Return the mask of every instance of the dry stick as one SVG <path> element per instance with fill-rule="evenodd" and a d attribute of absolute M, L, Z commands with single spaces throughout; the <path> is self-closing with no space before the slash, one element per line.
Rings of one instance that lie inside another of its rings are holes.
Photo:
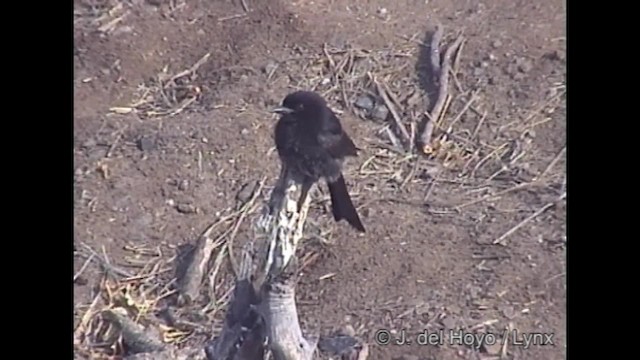
<path fill-rule="evenodd" d="M 241 0 L 241 4 L 243 8 L 243 9 L 245 12 L 249 12 L 250 10 L 245 0 Z"/>
<path fill-rule="evenodd" d="M 449 134 L 451 134 L 453 127 L 461 118 L 468 110 L 476 99 L 478 93 L 477 89 L 476 91 L 472 92 L 470 99 L 467 102 L 462 109 L 451 122 L 446 131 Z"/>
<path fill-rule="evenodd" d="M 479 121 L 470 138 L 470 140 L 473 140 L 477 135 L 487 116 L 487 112 L 485 111 L 482 115 Z"/>
<path fill-rule="evenodd" d="M 442 26 L 438 25 L 432 37 L 430 52 L 431 50 L 430 58 L 433 75 L 433 82 L 438 81 L 438 77 L 441 72 L 440 42 L 441 42 L 443 34 L 443 30 Z"/>
<path fill-rule="evenodd" d="M 505 246 L 505 242 L 506 238 L 513 234 L 519 229 L 540 215 L 553 206 L 559 201 L 563 200 L 566 196 L 566 193 L 563 193 L 556 201 L 550 202 L 546 204 L 537 210 L 532 214 L 523 220 L 515 226 L 493 241 L 493 245 L 498 244 Z"/>
<path fill-rule="evenodd" d="M 447 50 L 442 60 L 438 79 L 439 87 L 438 96 L 434 106 L 430 114 L 426 112 L 424 127 L 420 136 L 420 141 L 423 152 L 427 154 L 431 152 L 431 139 L 435 123 L 441 117 L 448 94 L 449 74 L 451 63 L 451 58 L 453 54 L 460 46 L 464 38 L 460 35 Z M 439 50 L 439 46 L 435 46 L 435 38 L 432 42 L 432 52 L 435 51 L 433 46 Z M 432 53 L 432 62 L 434 57 Z"/>
<path fill-rule="evenodd" d="M 538 182 L 530 182 L 528 183 L 523 183 L 510 188 L 499 192 L 493 195 L 488 195 L 478 199 L 474 200 L 455 206 L 455 209 L 458 211 L 465 207 L 485 201 L 489 199 L 496 198 L 511 192 L 539 185 L 541 184 Z"/>
<path fill-rule="evenodd" d="M 190 261 L 183 276 L 178 281 L 178 288 L 180 299 L 180 303 L 189 304 L 197 298 L 204 275 L 207 269 L 210 258 L 214 249 L 221 245 L 219 239 L 215 239 L 210 236 L 212 232 L 223 220 L 221 220 L 208 227 L 198 240 L 196 246 L 193 250 Z"/>
<path fill-rule="evenodd" d="M 381 84 L 374 78 L 374 82 L 376 86 L 378 93 L 391 113 L 394 120 L 395 125 L 400 131 L 404 141 L 403 142 L 408 144 L 408 141 L 410 141 L 411 137 L 406 128 L 402 123 L 401 119 L 395 108 L 389 98 L 385 90 Z"/>
<path fill-rule="evenodd" d="M 118 326 L 121 331 L 123 340 L 131 353 L 149 353 L 163 350 L 165 345 L 159 338 L 140 325 L 128 318 L 126 310 L 122 308 L 114 308 L 103 312 L 102 314 L 104 318 Z"/>
<path fill-rule="evenodd" d="M 211 55 L 211 53 L 206 53 L 203 57 L 196 62 L 192 67 L 186 70 L 184 70 L 170 78 L 170 80 L 169 81 L 165 83 L 164 88 L 165 87 L 169 84 L 175 83 L 174 82 L 174 81 L 184 76 L 189 75 L 194 73 L 205 63 L 206 63 Z"/>
<path fill-rule="evenodd" d="M 86 269 L 90 263 L 93 259 L 95 255 L 93 254 L 91 254 L 87 259 L 83 265 L 81 267 L 78 272 L 74 275 L 73 279 L 74 283 L 81 275 Z"/>
<path fill-rule="evenodd" d="M 558 153 L 545 169 L 535 180 L 539 180 L 545 177 L 557 163 L 565 152 L 566 150 L 566 144 Z"/>

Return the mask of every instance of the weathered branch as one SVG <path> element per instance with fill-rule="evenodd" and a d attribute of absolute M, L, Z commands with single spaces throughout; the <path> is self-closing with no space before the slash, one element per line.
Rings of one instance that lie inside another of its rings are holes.
<path fill-rule="evenodd" d="M 153 333 L 151 328 L 146 329 L 128 318 L 126 309 L 120 308 L 114 308 L 103 312 L 103 317 L 107 320 L 119 327 L 124 341 L 130 353 L 151 353 L 164 350 L 165 349 L 165 345 L 155 333 Z"/>
<path fill-rule="evenodd" d="M 255 223 L 253 241 L 265 244 L 254 281 L 250 283 L 247 279 L 248 250 L 244 251 L 243 268 L 236 281 L 234 297 L 229 307 L 227 318 L 221 334 L 206 350 L 208 359 L 240 360 L 251 359 L 262 359 L 264 354 L 263 343 L 268 338 L 268 348 L 276 360 L 311 360 L 317 344 L 317 338 L 305 339 L 300 328 L 295 300 L 295 292 L 297 263 L 295 254 L 302 235 L 309 205 L 309 198 L 304 198 L 299 209 L 300 189 L 299 182 L 287 168 L 283 168 L 262 214 Z M 244 353 L 251 353 L 251 357 L 247 357 Z"/>
<path fill-rule="evenodd" d="M 178 280 L 178 287 L 180 299 L 180 303 L 188 304 L 195 300 L 198 296 L 204 275 L 208 269 L 208 264 L 213 251 L 217 245 L 214 240 L 210 235 L 217 223 L 208 227 L 206 231 L 199 237 L 195 247 L 190 255 L 184 272 Z"/>

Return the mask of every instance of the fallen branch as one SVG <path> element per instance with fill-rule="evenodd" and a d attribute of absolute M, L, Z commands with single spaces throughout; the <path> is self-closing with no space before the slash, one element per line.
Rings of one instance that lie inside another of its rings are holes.
<path fill-rule="evenodd" d="M 432 38 L 431 45 L 431 66 L 433 73 L 433 81 L 438 84 L 438 94 L 433 107 L 430 112 L 425 112 L 423 124 L 423 128 L 419 137 L 419 145 L 425 155 L 432 153 L 431 141 L 435 124 L 441 118 L 448 96 L 449 79 L 451 66 L 452 57 L 455 51 L 460 48 L 464 39 L 461 35 L 452 43 L 446 51 L 441 60 L 440 57 L 440 42 L 442 38 L 442 27 L 438 26 Z"/>
<path fill-rule="evenodd" d="M 128 352 L 133 354 L 142 353 L 151 353 L 164 350 L 165 349 L 165 345 L 156 334 L 151 331 L 151 328 L 146 329 L 128 318 L 126 310 L 122 308 L 116 308 L 114 309 L 103 311 L 103 317 L 120 328 L 123 340 L 127 346 Z"/>
<path fill-rule="evenodd" d="M 190 304 L 197 298 L 204 275 L 208 269 L 208 264 L 214 249 L 220 245 L 211 237 L 211 233 L 219 222 L 208 227 L 206 231 L 200 236 L 195 247 L 189 257 L 189 261 L 183 274 L 178 280 L 179 304 Z"/>

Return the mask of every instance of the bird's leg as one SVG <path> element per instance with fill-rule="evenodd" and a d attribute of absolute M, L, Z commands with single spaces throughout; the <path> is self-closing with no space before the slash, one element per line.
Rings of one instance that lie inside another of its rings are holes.
<path fill-rule="evenodd" d="M 306 177 L 302 180 L 301 187 L 300 196 L 297 205 L 297 210 L 300 211 L 304 202 L 309 194 L 309 192 L 314 182 L 313 180 Z"/>

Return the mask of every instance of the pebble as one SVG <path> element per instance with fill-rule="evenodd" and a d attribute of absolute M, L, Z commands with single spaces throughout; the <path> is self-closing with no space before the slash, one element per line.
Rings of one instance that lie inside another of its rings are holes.
<path fill-rule="evenodd" d="M 518 71 L 520 71 L 522 73 L 527 73 L 532 70 L 533 66 L 533 64 L 531 60 L 522 58 L 521 60 L 520 58 L 517 64 Z"/>
<path fill-rule="evenodd" d="M 374 108 L 375 104 L 374 100 L 371 96 L 367 95 L 361 95 L 363 96 L 358 97 L 354 104 L 357 107 L 364 110 L 370 111 Z"/>
<path fill-rule="evenodd" d="M 494 48 L 498 48 L 502 46 L 502 42 L 499 40 L 495 40 L 492 43 L 492 45 Z"/>
<path fill-rule="evenodd" d="M 189 185 L 189 181 L 187 180 L 182 180 L 179 184 L 178 186 L 179 190 L 184 191 L 188 189 Z"/>
<path fill-rule="evenodd" d="M 177 208 L 178 212 L 185 214 L 187 214 L 196 213 L 197 211 L 195 206 L 191 204 L 183 203 L 179 203 L 176 208 Z"/>
<path fill-rule="evenodd" d="M 156 147 L 156 140 L 149 136 L 144 136 L 139 139 L 138 144 L 138 148 L 142 151 L 146 152 L 154 150 Z"/>
<path fill-rule="evenodd" d="M 375 106 L 372 111 L 371 114 L 372 119 L 382 121 L 386 120 L 387 117 L 389 113 L 389 109 L 384 105 L 382 104 L 378 104 L 380 105 Z"/>

